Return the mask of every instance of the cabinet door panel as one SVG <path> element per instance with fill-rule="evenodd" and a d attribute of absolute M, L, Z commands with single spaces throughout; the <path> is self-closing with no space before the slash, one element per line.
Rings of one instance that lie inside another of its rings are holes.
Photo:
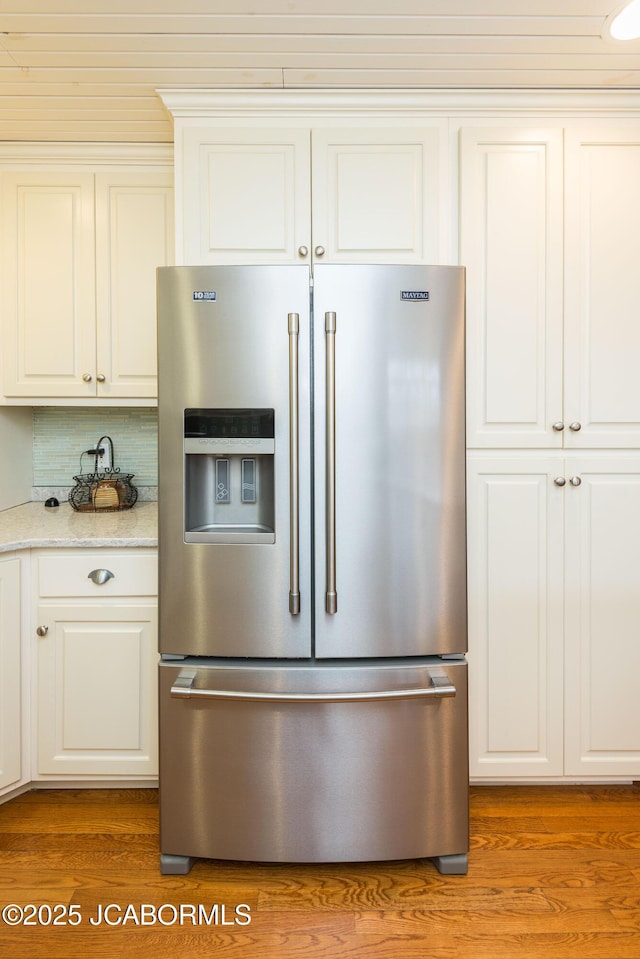
<path fill-rule="evenodd" d="M 417 127 L 413 129 L 388 128 L 312 130 L 313 247 L 325 247 L 323 259 L 330 262 L 369 263 L 441 263 L 441 253 L 438 204 L 443 192 L 442 173 L 439 155 L 441 134 L 438 128 Z"/>
<path fill-rule="evenodd" d="M 490 130 L 471 128 L 461 130 L 461 263 L 467 267 L 468 442 L 471 447 L 561 447 L 563 434 L 552 430 L 553 423 L 562 420 L 562 136 L 561 130 L 531 131 L 509 128 Z"/>
<path fill-rule="evenodd" d="M 566 725 L 566 774 L 640 777 L 640 645 L 638 641 L 640 611 L 640 457 L 632 454 L 627 458 L 613 456 L 581 458 L 571 461 L 570 473 L 581 481 L 581 486 L 567 489 Z"/>
<path fill-rule="evenodd" d="M 38 612 L 38 624 L 48 627 L 47 636 L 38 640 L 37 653 L 38 682 L 37 765 L 38 774 L 113 775 L 148 775 L 157 773 L 156 722 L 156 694 L 157 632 L 155 607 L 151 605 L 40 605 Z"/>
<path fill-rule="evenodd" d="M 207 127 L 184 130 L 183 149 L 176 173 L 181 186 L 183 209 L 177 235 L 182 239 L 182 249 L 177 250 L 176 262 L 191 265 L 301 262 L 298 248 L 311 242 L 310 215 L 310 158 L 309 131 L 304 129 L 225 129 Z"/>
<path fill-rule="evenodd" d="M 470 723 L 470 775 L 493 777 L 562 775 L 562 634 L 563 490 L 554 485 L 555 467 L 552 458 L 526 455 L 519 457 L 470 458 L 468 476 Z"/>
<path fill-rule="evenodd" d="M 97 330 L 97 372 L 106 378 L 98 384 L 98 396 L 153 397 L 157 396 L 156 268 L 173 263 L 173 195 L 171 175 L 142 173 L 96 175 Z"/>
<path fill-rule="evenodd" d="M 0 789 L 18 782 L 21 777 L 21 669 L 20 560 L 16 558 L 5 558 L 0 561 Z"/>
<path fill-rule="evenodd" d="M 567 431 L 565 444 L 572 447 L 638 447 L 640 443 L 640 377 L 637 372 L 640 352 L 640 324 L 637 319 L 640 299 L 640 272 L 638 268 L 637 235 L 640 215 L 640 128 L 636 123 L 634 129 L 601 129 L 588 133 L 567 131 L 566 224 L 566 381 L 565 406 L 567 423 L 574 421 L 581 423 L 580 432 Z"/>
<path fill-rule="evenodd" d="M 94 204 L 92 174 L 60 174 L 27 172 L 2 174 L 3 223 L 2 294 L 4 310 L 4 393 L 8 396 L 64 396 L 87 397 L 95 394 Z M 92 376 L 88 384 L 81 377 L 86 373 Z"/>

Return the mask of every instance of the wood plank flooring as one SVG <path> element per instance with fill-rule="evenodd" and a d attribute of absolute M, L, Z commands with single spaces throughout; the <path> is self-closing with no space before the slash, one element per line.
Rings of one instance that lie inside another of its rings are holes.
<path fill-rule="evenodd" d="M 11 926 L 0 920 L 0 956 L 4 959 L 180 959 L 184 957 L 240 959 L 492 959 L 640 959 L 640 788 L 636 786 L 553 786 L 475 787 L 471 795 L 472 849 L 467 877 L 443 877 L 429 861 L 335 865 L 262 865 L 199 861 L 187 877 L 159 875 L 155 790 L 37 790 L 0 806 L 0 908 L 15 903 L 33 924 Z"/>

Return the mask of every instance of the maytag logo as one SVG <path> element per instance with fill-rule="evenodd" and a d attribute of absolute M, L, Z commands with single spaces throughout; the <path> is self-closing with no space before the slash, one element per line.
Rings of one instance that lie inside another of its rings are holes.
<path fill-rule="evenodd" d="M 193 291 L 193 301 L 213 301 L 217 300 L 217 295 L 216 291 Z"/>
<path fill-rule="evenodd" d="M 430 299 L 430 295 L 429 291 L 401 291 L 401 300 L 406 301 L 424 301 Z"/>

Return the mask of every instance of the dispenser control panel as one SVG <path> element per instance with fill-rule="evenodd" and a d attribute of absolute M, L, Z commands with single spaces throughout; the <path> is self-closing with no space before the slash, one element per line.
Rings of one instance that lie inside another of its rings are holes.
<path fill-rule="evenodd" d="M 185 409 L 185 438 L 216 438 L 220 439 L 251 438 L 274 439 L 274 410 L 267 409 Z"/>
<path fill-rule="evenodd" d="M 185 543 L 196 543 L 248 545 L 275 543 L 274 455 L 275 451 L 275 432 L 274 409 L 217 409 L 187 408 L 184 413 Z"/>

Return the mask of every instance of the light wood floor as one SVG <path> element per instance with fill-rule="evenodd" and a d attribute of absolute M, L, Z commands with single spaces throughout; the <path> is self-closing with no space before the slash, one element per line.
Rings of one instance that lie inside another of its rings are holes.
<path fill-rule="evenodd" d="M 348 865 L 269 866 L 199 861 L 188 877 L 161 876 L 158 869 L 156 793 L 152 790 L 68 790 L 31 792 L 0 807 L 0 905 L 41 906 L 40 921 L 59 918 L 70 903 L 82 920 L 79 925 L 0 926 L 0 956 L 4 959 L 85 959 L 215 957 L 231 959 L 477 959 L 640 959 L 640 788 L 632 786 L 576 787 L 474 787 L 471 798 L 472 848 L 468 877 L 442 877 L 428 861 Z M 214 903 L 227 908 L 218 910 L 218 925 L 193 924 L 187 912 L 182 925 L 172 920 L 179 906 L 202 904 L 209 918 Z M 165 923 L 136 925 L 133 917 L 122 923 L 128 903 L 134 908 L 129 915 L 161 916 Z M 251 924 L 233 924 L 235 905 L 250 906 Z M 114 904 L 108 915 L 116 925 L 92 925 L 100 907 Z"/>

